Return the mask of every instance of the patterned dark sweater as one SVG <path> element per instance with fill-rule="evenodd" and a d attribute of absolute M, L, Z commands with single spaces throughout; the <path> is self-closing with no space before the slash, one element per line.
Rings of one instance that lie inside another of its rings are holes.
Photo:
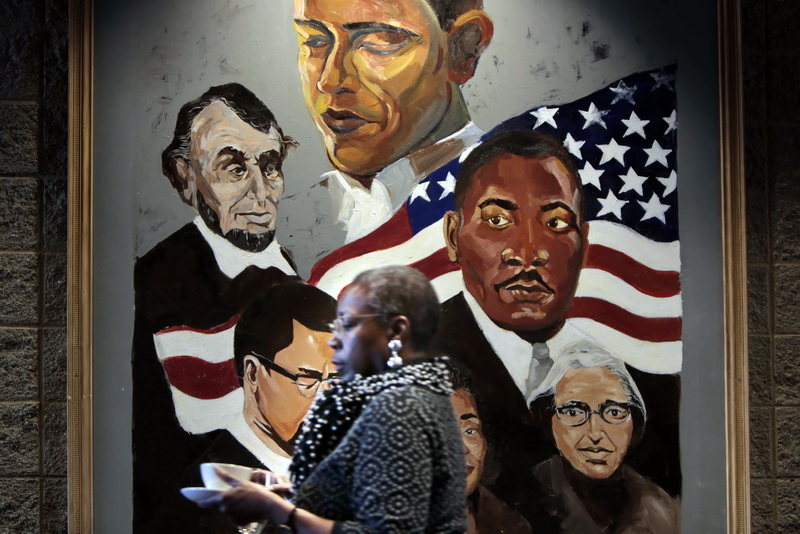
<path fill-rule="evenodd" d="M 340 443 L 327 458 L 320 463 L 297 490 L 296 505 L 322 517 L 335 520 L 334 533 L 464 533 L 466 529 L 466 476 L 463 443 L 448 396 L 419 385 L 408 385 L 380 392 L 371 400 Z"/>

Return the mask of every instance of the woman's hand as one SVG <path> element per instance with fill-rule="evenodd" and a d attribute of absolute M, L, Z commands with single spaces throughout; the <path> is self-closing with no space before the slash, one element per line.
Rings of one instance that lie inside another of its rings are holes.
<path fill-rule="evenodd" d="M 289 479 L 284 475 L 265 470 L 255 469 L 250 477 L 252 482 L 266 486 L 272 491 L 279 494 L 283 498 L 288 499 L 292 498 L 294 495 L 293 487 Z"/>
<path fill-rule="evenodd" d="M 219 467 L 215 467 L 216 474 L 226 483 L 232 487 L 223 493 L 199 503 L 203 508 L 215 508 L 231 517 L 234 522 L 241 525 L 268 520 L 276 524 L 286 524 L 295 506 L 283 497 L 293 493 L 291 484 L 287 478 L 268 471 L 256 470 L 251 476 L 251 481 L 241 481 L 233 477 Z M 295 509 L 294 531 L 303 534 L 331 534 L 335 522 L 315 515 L 305 510 Z"/>
<path fill-rule="evenodd" d="M 280 495 L 291 491 L 291 484 L 280 483 L 266 486 L 252 482 L 241 481 L 231 476 L 221 469 L 216 468 L 217 473 L 222 480 L 232 487 L 227 491 L 197 504 L 202 507 L 209 508 L 215 508 L 231 517 L 238 524 L 245 524 L 267 520 L 280 524 L 285 522 L 293 506 Z M 266 477 L 259 478 L 266 481 Z"/>
<path fill-rule="evenodd" d="M 291 485 L 289 478 L 283 475 L 266 470 L 254 469 L 250 479 L 252 482 L 266 486 L 281 484 Z"/>

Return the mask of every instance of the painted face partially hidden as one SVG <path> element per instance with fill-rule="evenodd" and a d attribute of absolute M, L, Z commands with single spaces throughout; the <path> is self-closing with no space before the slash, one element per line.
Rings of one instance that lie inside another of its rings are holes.
<path fill-rule="evenodd" d="M 283 440 L 290 440 L 297 431 L 313 400 L 313 395 L 309 396 L 300 391 L 296 382 L 262 364 L 252 356 L 248 356 L 246 360 L 258 366 L 255 388 L 255 399 L 258 409 L 269 424 Z M 325 381 L 334 371 L 332 361 L 333 352 L 328 345 L 330 333 L 311 330 L 293 319 L 293 340 L 289 346 L 277 352 L 273 363 L 291 373 L 301 375 L 305 378 L 304 382 L 309 382 L 308 378 L 318 378 Z"/>
<path fill-rule="evenodd" d="M 337 316 L 332 337 L 329 344 L 334 349 L 333 362 L 342 380 L 352 380 L 356 375 L 369 376 L 385 370 L 390 353 L 388 346 L 390 339 L 390 329 L 367 303 L 367 289 L 357 286 L 349 286 L 340 297 L 337 307 Z"/>
<path fill-rule="evenodd" d="M 449 79 L 447 34 L 441 29 L 435 14 L 427 2 L 419 0 L 370 1 L 362 0 L 295 0 L 295 23 L 299 45 L 298 63 L 306 104 L 323 137 L 328 155 L 333 164 L 342 171 L 355 176 L 370 176 L 397 160 L 451 133 L 438 134 L 458 85 Z"/>
<path fill-rule="evenodd" d="M 577 426 L 569 426 L 560 420 L 557 415 L 552 415 L 552 427 L 556 445 L 561 453 L 576 470 L 591 478 L 598 479 L 608 478 L 617 470 L 622 463 L 630 445 L 633 432 L 633 421 L 631 417 L 619 417 L 619 411 L 611 408 L 605 418 L 613 421 L 616 416 L 621 422 L 614 424 L 606 421 L 597 413 L 590 414 L 586 422 Z M 619 377 L 607 367 L 570 369 L 556 386 L 555 405 L 559 407 L 573 403 L 585 403 L 591 411 L 601 410 L 600 404 L 614 404 L 625 405 L 628 401 Z"/>
<path fill-rule="evenodd" d="M 471 495 L 477 488 L 483 472 L 485 456 L 487 449 L 487 443 L 482 430 L 482 425 L 478 413 L 476 402 L 473 395 L 465 389 L 459 389 L 452 394 L 450 398 L 461 432 L 462 440 L 464 444 L 465 458 L 467 466 L 467 495 Z"/>
<path fill-rule="evenodd" d="M 267 133 L 257 130 L 242 120 L 224 103 L 215 101 L 202 110 L 193 121 L 189 161 L 180 160 L 178 171 L 187 185 L 186 195 L 210 227 L 240 247 L 249 250 L 264 250 L 274 235 L 278 201 L 283 192 L 284 182 L 282 171 L 281 139 L 274 127 Z"/>
<path fill-rule="evenodd" d="M 472 182 L 464 197 L 459 216 L 451 211 L 446 218 L 445 233 L 451 260 L 460 262 L 466 288 L 492 320 L 503 328 L 517 332 L 547 332 L 559 328 L 574 295 L 583 261 L 585 227 L 580 217 L 580 197 L 575 181 L 563 164 L 555 157 L 532 158 L 502 154 L 475 171 Z"/>

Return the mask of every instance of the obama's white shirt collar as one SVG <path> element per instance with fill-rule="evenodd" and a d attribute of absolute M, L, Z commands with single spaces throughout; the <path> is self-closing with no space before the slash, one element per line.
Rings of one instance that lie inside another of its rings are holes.
<path fill-rule="evenodd" d="M 335 220 L 346 227 L 345 243 L 349 243 L 373 231 L 392 216 L 410 196 L 417 184 L 428 175 L 415 169 L 408 155 L 392 163 L 379 172 L 368 188 L 355 179 L 338 170 L 332 170 L 322 175 L 328 182 L 328 189 L 332 202 L 332 214 Z M 480 140 L 483 131 L 470 121 L 457 131 L 433 144 L 432 146 L 443 145 L 454 142 L 460 142 L 465 149 Z M 435 159 L 430 165 L 437 168 L 447 163 L 453 157 Z"/>

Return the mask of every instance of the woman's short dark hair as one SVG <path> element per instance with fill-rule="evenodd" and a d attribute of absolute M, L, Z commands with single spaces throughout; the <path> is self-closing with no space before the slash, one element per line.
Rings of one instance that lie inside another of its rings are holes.
<path fill-rule="evenodd" d="M 390 266 L 365 271 L 356 276 L 351 285 L 363 288 L 367 291 L 367 304 L 377 312 L 388 318 L 394 315 L 403 315 L 409 318 L 410 326 L 410 342 L 419 350 L 427 349 L 438 325 L 440 309 L 438 298 L 428 279 L 419 270 L 405 266 Z"/>

